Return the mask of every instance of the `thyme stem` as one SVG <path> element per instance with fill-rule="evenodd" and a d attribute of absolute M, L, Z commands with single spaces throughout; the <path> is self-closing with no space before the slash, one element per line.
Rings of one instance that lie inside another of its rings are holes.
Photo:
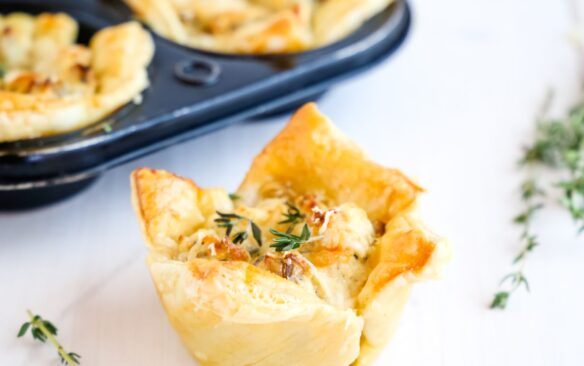
<path fill-rule="evenodd" d="M 53 335 L 51 332 L 49 332 L 43 323 L 40 319 L 34 319 L 33 313 L 29 310 L 26 311 L 32 323 L 36 326 L 44 333 L 47 338 L 54 346 L 57 350 L 62 359 L 69 365 L 77 364 L 77 362 L 71 358 L 71 357 L 64 349 Z"/>
<path fill-rule="evenodd" d="M 496 293 L 490 307 L 501 309 L 505 308 L 512 293 L 523 285 L 529 291 L 529 286 L 523 270 L 528 257 L 539 244 L 538 238 L 532 228 L 532 222 L 535 214 L 543 208 L 542 197 L 546 194 L 539 184 L 543 177 L 541 173 L 546 170 L 551 170 L 562 174 L 566 179 L 549 186 L 549 190 L 554 190 L 561 194 L 560 204 L 568 211 L 573 221 L 579 226 L 579 233 L 584 232 L 584 100 L 571 109 L 564 118 L 556 120 L 547 118 L 546 114 L 551 102 L 552 93 L 549 93 L 537 122 L 536 139 L 525 151 L 520 163 L 521 167 L 529 169 L 529 177 L 521 186 L 521 197 L 524 204 L 524 211 L 514 218 L 514 222 L 522 227 L 521 241 L 524 245 L 513 261 L 515 270 L 503 278 L 500 286 L 507 286 L 507 290 L 502 290 Z"/>
<path fill-rule="evenodd" d="M 57 350 L 62 363 L 66 365 L 76 365 L 80 364 L 79 360 L 80 356 L 73 352 L 66 352 L 56 338 L 57 332 L 57 328 L 50 322 L 38 315 L 34 315 L 30 310 L 27 310 L 27 314 L 29 318 L 29 321 L 22 324 L 17 336 L 21 337 L 25 335 L 29 329 L 34 339 L 44 343 L 48 339 Z"/>

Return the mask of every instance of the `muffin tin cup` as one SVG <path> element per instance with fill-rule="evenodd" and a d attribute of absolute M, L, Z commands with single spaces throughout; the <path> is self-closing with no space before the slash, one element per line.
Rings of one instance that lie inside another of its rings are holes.
<path fill-rule="evenodd" d="M 128 104 L 104 120 L 73 132 L 56 136 L 11 142 L 0 143 L 0 209 L 28 208 L 57 201 L 81 190 L 102 173 L 118 165 L 234 123 L 292 110 L 305 102 L 315 99 L 336 84 L 386 59 L 401 45 L 409 30 L 411 17 L 407 1 L 398 1 L 368 21 L 354 33 L 337 43 L 318 49 L 294 54 L 272 55 L 240 55 L 220 54 L 188 48 L 153 34 L 156 49 L 154 58 L 149 68 L 150 86 L 143 92 L 140 104 Z M 132 19 L 132 12 L 119 0 L 54 0 L 47 4 L 29 0 L 8 1 L 0 0 L 0 13 L 19 11 L 35 14 L 43 12 L 66 12 L 80 23 L 80 43 L 86 43 L 97 30 Z"/>

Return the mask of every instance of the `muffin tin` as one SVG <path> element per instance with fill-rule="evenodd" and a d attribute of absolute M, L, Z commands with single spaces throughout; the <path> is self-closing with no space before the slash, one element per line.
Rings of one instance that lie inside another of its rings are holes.
<path fill-rule="evenodd" d="M 154 34 L 156 53 L 149 69 L 151 85 L 143 94 L 141 103 L 128 105 L 104 120 L 74 132 L 56 136 L 0 144 L 0 209 L 17 209 L 37 206 L 62 199 L 81 190 L 102 173 L 116 166 L 153 152 L 226 126 L 233 123 L 290 110 L 305 102 L 316 98 L 335 84 L 385 59 L 398 48 L 407 35 L 411 18 L 407 1 L 397 0 L 394 4 L 367 22 L 357 31 L 341 41 L 326 47 L 296 54 L 255 56 L 218 54 L 189 48 L 171 42 Z M 87 42 L 98 29 L 133 19 L 131 12 L 120 0 L 59 0 L 45 1 L 19 0 L 8 1 L 0 0 L 0 13 L 19 11 L 35 14 L 42 12 L 66 12 L 80 22 L 80 43 Z"/>

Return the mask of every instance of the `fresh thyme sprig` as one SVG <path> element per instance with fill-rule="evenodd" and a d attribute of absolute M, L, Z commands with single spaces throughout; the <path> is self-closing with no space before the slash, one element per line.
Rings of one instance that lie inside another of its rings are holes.
<path fill-rule="evenodd" d="M 579 226 L 579 233 L 584 232 L 584 100 L 574 107 L 564 119 L 557 120 L 545 118 L 545 111 L 552 102 L 550 93 L 538 122 L 535 142 L 525 150 L 524 155 L 520 162 L 520 166 L 529 170 L 532 176 L 522 184 L 522 200 L 525 205 L 524 211 L 514 218 L 514 222 L 522 227 L 521 239 L 524 245 L 514 260 L 515 270 L 503 278 L 501 285 L 508 288 L 496 293 L 490 307 L 503 309 L 507 306 L 510 295 L 523 285 L 529 291 L 529 286 L 523 271 L 528 256 L 539 244 L 538 239 L 531 226 L 534 215 L 543 208 L 542 197 L 546 194 L 538 182 L 543 177 L 536 175 L 537 171 L 545 168 L 564 175 L 564 179 L 549 188 L 559 190 L 561 197 L 560 202 L 563 207 L 567 209 L 572 219 Z"/>
<path fill-rule="evenodd" d="M 236 225 L 240 222 L 244 221 L 248 223 L 252 233 L 253 238 L 257 242 L 259 246 L 262 246 L 262 234 L 261 230 L 258 225 L 248 218 L 242 216 L 234 213 L 224 213 L 217 211 L 219 217 L 214 220 L 218 225 L 218 226 L 226 229 L 226 236 L 230 237 L 233 230 Z M 244 242 L 249 236 L 246 228 L 245 230 L 235 233 L 232 239 L 233 243 L 240 244 Z"/>
<path fill-rule="evenodd" d="M 311 233 L 307 225 L 308 224 L 304 224 L 300 235 L 296 235 L 286 232 L 280 232 L 274 229 L 270 229 L 270 232 L 275 236 L 274 243 L 269 247 L 273 247 L 278 252 L 288 251 L 293 250 L 299 248 L 303 244 L 320 239 L 319 237 L 311 237 Z"/>
<path fill-rule="evenodd" d="M 536 183 L 531 177 L 521 185 L 522 199 L 525 204 L 525 209 L 514 218 L 514 223 L 523 227 L 520 239 L 522 242 L 522 248 L 513 261 L 515 267 L 515 271 L 502 278 L 501 285 L 507 288 L 496 293 L 490 305 L 491 309 L 505 309 L 512 293 L 519 289 L 523 283 L 529 292 L 529 285 L 527 280 L 523 273 L 523 269 L 529 254 L 539 245 L 537 237 L 533 232 L 531 226 L 535 213 L 543 208 L 543 204 L 539 200 L 545 193 L 536 184 Z"/>
<path fill-rule="evenodd" d="M 24 336 L 28 332 L 29 328 L 33 338 L 34 339 L 44 343 L 48 340 L 52 343 L 57 350 L 62 364 L 67 365 L 79 365 L 81 356 L 74 352 L 67 352 L 60 344 L 57 340 L 56 337 L 58 330 L 50 321 L 44 319 L 39 315 L 34 315 L 30 310 L 26 310 L 29 317 L 29 321 L 22 324 L 17 335 L 19 338 Z"/>
<path fill-rule="evenodd" d="M 305 217 L 305 215 L 301 213 L 300 209 L 289 202 L 286 202 L 287 210 L 283 215 L 287 218 L 277 223 L 280 224 L 290 224 L 286 232 L 287 233 L 291 233 L 297 224 L 301 222 Z"/>
<path fill-rule="evenodd" d="M 556 188 L 559 188 L 562 196 L 561 203 L 568 211 L 575 223 L 579 225 L 580 231 L 584 230 L 584 100 L 570 110 L 565 119 L 545 121 L 538 126 L 538 133 L 536 141 L 526 152 L 524 160 L 525 164 L 537 165 L 555 170 L 564 174 L 565 178 L 556 184 Z"/>

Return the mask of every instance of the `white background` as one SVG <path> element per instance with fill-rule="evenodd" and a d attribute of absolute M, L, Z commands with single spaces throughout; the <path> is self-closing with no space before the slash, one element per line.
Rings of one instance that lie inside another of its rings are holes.
<path fill-rule="evenodd" d="M 548 87 L 554 87 L 559 95 L 553 111 L 561 111 L 578 98 L 580 62 L 567 38 L 574 25 L 574 12 L 565 0 L 414 0 L 415 23 L 409 40 L 394 58 L 374 70 L 334 89 L 319 104 L 340 128 L 362 145 L 376 161 L 403 169 L 429 189 L 422 202 L 426 218 L 437 231 L 451 239 L 456 253 L 443 280 L 416 286 L 397 333 L 378 365 L 584 365 L 584 244 L 562 209 L 551 209 L 536 222 L 543 242 L 525 268 L 532 285 L 532 294 L 517 293 L 506 312 L 488 311 L 487 305 L 518 247 L 518 231 L 509 220 L 519 208 L 516 188 L 522 178 L 515 165 L 522 144 L 530 140 L 534 116 Z M 63 344 L 82 355 L 83 365 L 195 365 L 168 324 L 152 286 L 144 261 L 146 254 L 130 204 L 129 173 L 137 166 L 164 168 L 195 179 L 202 186 L 222 185 L 234 190 L 254 156 L 284 124 L 285 118 L 270 121 L 242 124 L 209 135 L 113 170 L 83 194 L 51 207 L 20 213 L 0 213 L 0 365 L 58 365 L 53 348 L 15 337 L 19 325 L 25 320 L 25 309 L 30 308 L 57 323 Z"/>

